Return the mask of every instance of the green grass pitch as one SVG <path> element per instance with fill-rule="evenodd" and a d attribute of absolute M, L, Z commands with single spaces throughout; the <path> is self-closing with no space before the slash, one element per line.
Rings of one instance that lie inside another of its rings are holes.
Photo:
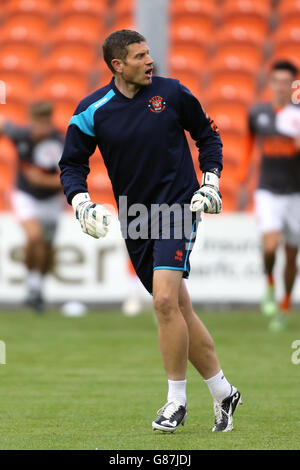
<path fill-rule="evenodd" d="M 204 313 L 199 315 L 213 335 L 217 352 L 226 375 L 242 392 L 244 404 L 236 411 L 233 431 L 229 433 L 212 433 L 213 418 L 212 401 L 205 383 L 190 365 L 188 372 L 188 417 L 186 425 L 173 434 L 154 433 L 150 427 L 157 410 L 164 404 L 167 392 L 166 379 L 159 352 L 155 321 L 150 311 L 133 318 L 126 318 L 117 311 L 104 311 L 99 309 L 82 318 L 65 318 L 54 310 L 41 317 L 28 312 L 0 312 L 0 339 L 6 342 L 7 363 L 0 366 L 0 449 L 99 449 L 120 450 L 261 449 L 300 449 L 300 419 L 300 366 L 292 363 L 292 342 L 300 337 L 300 314 L 296 312 L 291 319 L 288 329 L 282 332 L 274 333 L 268 331 L 268 321 L 255 312 Z"/>

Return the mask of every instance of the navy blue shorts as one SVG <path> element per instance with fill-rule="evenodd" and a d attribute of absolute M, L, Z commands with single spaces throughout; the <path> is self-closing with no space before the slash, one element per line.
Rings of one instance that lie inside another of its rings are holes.
<path fill-rule="evenodd" d="M 184 229 L 180 238 L 174 236 L 174 225 L 170 231 L 170 236 L 167 238 L 161 236 L 155 239 L 143 239 L 139 238 L 134 240 L 130 238 L 125 239 L 126 246 L 132 263 L 135 269 L 137 275 L 149 293 L 152 294 L 153 278 L 153 271 L 161 269 L 177 270 L 183 272 L 183 278 L 189 278 L 190 268 L 189 257 L 195 242 L 199 218 L 193 214 L 192 223 L 188 232 Z"/>

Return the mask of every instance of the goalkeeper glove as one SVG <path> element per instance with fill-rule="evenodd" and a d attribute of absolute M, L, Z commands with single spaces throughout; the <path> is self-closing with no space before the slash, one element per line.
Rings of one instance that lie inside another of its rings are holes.
<path fill-rule="evenodd" d="M 190 206 L 190 210 L 193 212 L 198 211 L 202 211 L 206 213 L 216 214 L 221 212 L 222 208 L 222 197 L 219 191 L 219 170 L 211 170 L 211 171 L 203 173 L 201 186 L 199 190 L 195 192 L 192 198 Z"/>
<path fill-rule="evenodd" d="M 95 238 L 103 237 L 107 234 L 108 230 L 108 226 L 110 223 L 111 215 L 109 211 L 104 207 L 96 203 L 92 203 L 90 197 L 88 193 L 77 193 L 72 200 L 72 206 L 74 210 L 76 217 L 79 221 L 83 232 Z"/>

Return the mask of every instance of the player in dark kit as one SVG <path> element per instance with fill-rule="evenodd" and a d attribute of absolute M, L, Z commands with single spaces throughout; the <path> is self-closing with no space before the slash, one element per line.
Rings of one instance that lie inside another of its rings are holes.
<path fill-rule="evenodd" d="M 44 310 L 43 285 L 43 279 L 52 266 L 54 252 L 52 244 L 58 220 L 64 205 L 62 190 L 60 182 L 58 164 L 63 148 L 63 140 L 61 134 L 53 127 L 52 118 L 53 107 L 50 102 L 41 101 L 32 104 L 30 108 L 30 122 L 28 126 L 19 126 L 0 115 L 0 132 L 4 133 L 15 143 L 19 157 L 17 175 L 16 186 L 12 199 L 12 207 L 16 217 L 23 227 L 26 236 L 25 255 L 24 261 L 28 271 L 27 276 L 27 295 L 26 304 L 40 312 Z"/>
<path fill-rule="evenodd" d="M 212 431 L 230 431 L 233 427 L 232 416 L 240 400 L 240 392 L 228 382 L 222 371 L 214 350 L 213 340 L 203 324 L 193 310 L 188 292 L 183 279 L 189 276 L 189 257 L 195 237 L 200 211 L 219 213 L 223 207 L 219 191 L 219 178 L 222 167 L 222 144 L 213 124 L 205 115 L 198 100 L 177 80 L 152 76 L 153 63 L 144 37 L 134 31 L 122 30 L 112 33 L 103 44 L 104 59 L 114 76 L 110 83 L 87 97 L 80 103 L 71 120 L 67 133 L 64 151 L 60 163 L 62 184 L 68 201 L 72 206 L 84 232 L 97 238 L 107 234 L 110 215 L 104 207 L 91 202 L 87 189 L 86 178 L 89 171 L 88 159 L 98 145 L 106 165 L 118 206 L 121 226 L 129 254 L 137 274 L 148 291 L 153 294 L 153 303 L 158 322 L 160 352 L 168 378 L 168 391 L 167 402 L 152 423 L 152 428 L 173 433 L 180 424 L 184 424 L 187 415 L 186 400 L 186 371 L 188 358 L 206 381 L 214 400 L 215 424 Z M 184 130 L 190 132 L 200 151 L 200 165 L 203 172 L 202 184 L 200 191 Z"/>
<path fill-rule="evenodd" d="M 273 95 L 272 102 L 260 103 L 252 107 L 249 114 L 249 144 L 239 169 L 238 177 L 241 183 L 246 180 L 251 159 L 254 142 L 258 143 L 261 159 L 258 187 L 255 193 L 255 210 L 259 227 L 262 237 L 264 266 L 267 280 L 267 288 L 261 304 L 262 313 L 267 316 L 273 317 L 270 324 L 271 330 L 277 330 L 285 327 L 287 323 L 287 315 L 291 307 L 291 296 L 297 273 L 297 255 L 300 242 L 300 107 L 291 102 L 292 84 L 297 75 L 297 70 L 294 65 L 286 61 L 277 61 L 272 68 L 270 78 L 270 87 Z M 277 251 L 283 235 L 285 245 L 286 263 L 284 273 L 285 294 L 278 308 L 275 296 L 275 289 L 273 273 Z"/>

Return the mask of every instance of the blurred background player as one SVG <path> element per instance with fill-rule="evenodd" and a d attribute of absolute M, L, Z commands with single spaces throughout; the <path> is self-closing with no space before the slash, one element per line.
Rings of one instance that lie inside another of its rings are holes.
<path fill-rule="evenodd" d="M 262 235 L 263 257 L 264 267 L 267 279 L 267 288 L 261 304 L 261 310 L 264 315 L 274 317 L 270 325 L 271 329 L 280 329 L 286 325 L 287 318 L 286 314 L 291 310 L 291 296 L 297 273 L 297 256 L 300 239 L 300 107 L 291 102 L 292 84 L 297 75 L 297 68 L 290 62 L 281 60 L 274 63 L 270 75 L 270 87 L 272 94 L 272 101 L 258 104 L 252 107 L 249 114 L 249 134 L 247 148 L 239 169 L 239 180 L 242 184 L 246 180 L 253 151 L 254 142 L 258 143 L 261 159 L 260 171 L 258 187 L 254 196 L 256 214 L 260 231 Z M 285 294 L 278 307 L 275 298 L 275 287 L 273 274 L 277 250 L 283 237 L 286 257 L 284 272 L 284 280 Z"/>
<path fill-rule="evenodd" d="M 24 262 L 28 271 L 26 283 L 27 287 L 27 293 L 26 304 L 38 311 L 43 311 L 45 306 L 42 291 L 42 284 L 44 276 L 49 272 L 53 261 L 53 251 L 52 242 L 59 217 L 63 208 L 63 200 L 61 196 L 61 187 L 58 170 L 58 164 L 63 148 L 63 139 L 59 132 L 53 127 L 52 120 L 53 109 L 51 102 L 41 101 L 32 104 L 30 108 L 30 120 L 28 126 L 19 126 L 0 115 L 0 131 L 8 136 L 16 146 L 18 154 L 18 166 L 16 182 L 16 187 L 12 195 L 12 206 L 14 214 L 21 224 L 25 232 L 26 240 L 24 255 Z"/>

